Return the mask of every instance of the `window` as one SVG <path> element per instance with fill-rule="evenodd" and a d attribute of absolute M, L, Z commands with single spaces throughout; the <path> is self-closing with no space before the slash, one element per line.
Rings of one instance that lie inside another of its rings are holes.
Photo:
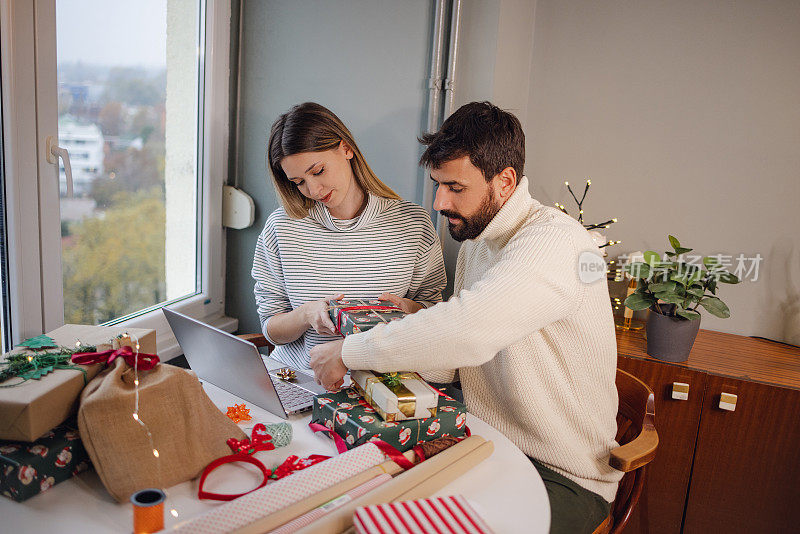
<path fill-rule="evenodd" d="M 3 0 L 3 74 L 5 131 L 13 136 L 5 154 L 16 170 L 6 189 L 11 233 L 11 337 L 16 341 L 68 323 L 122 324 L 156 328 L 161 357 L 170 357 L 177 348 L 160 310 L 165 304 L 229 330 L 236 328 L 233 320 L 224 317 L 224 231 L 221 226 L 221 191 L 227 169 L 229 0 L 150 0 L 133 4 L 100 0 L 36 0 L 31 7 L 28 2 Z M 68 197 L 66 165 L 48 154 L 48 141 L 69 153 L 73 195 Z M 38 117 L 33 126 L 25 117 Z M 27 73 L 35 63 L 35 76 Z"/>

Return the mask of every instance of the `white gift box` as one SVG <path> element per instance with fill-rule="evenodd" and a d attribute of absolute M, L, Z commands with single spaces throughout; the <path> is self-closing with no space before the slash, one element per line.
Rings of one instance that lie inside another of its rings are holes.
<path fill-rule="evenodd" d="M 392 422 L 413 419 L 425 419 L 435 416 L 438 404 L 438 392 L 424 381 L 417 373 L 409 372 L 398 373 L 400 380 L 400 386 L 391 388 L 383 382 L 380 374 L 369 371 L 352 371 L 351 376 L 353 383 L 369 404 L 388 422 Z"/>

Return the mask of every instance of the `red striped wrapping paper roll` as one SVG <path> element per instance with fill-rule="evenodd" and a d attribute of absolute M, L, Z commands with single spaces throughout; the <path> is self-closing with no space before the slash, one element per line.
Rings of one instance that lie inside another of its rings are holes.
<path fill-rule="evenodd" d="M 435 532 L 446 534 L 491 534 L 492 530 L 472 508 L 463 496 L 435 497 L 412 501 L 390 503 L 357 508 L 354 512 L 354 524 L 358 534 L 424 534 Z"/>

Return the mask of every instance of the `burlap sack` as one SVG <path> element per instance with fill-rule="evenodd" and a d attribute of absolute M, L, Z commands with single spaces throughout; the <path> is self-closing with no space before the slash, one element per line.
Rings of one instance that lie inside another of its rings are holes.
<path fill-rule="evenodd" d="M 124 502 L 136 491 L 150 487 L 165 488 L 190 480 L 200 475 L 204 467 L 213 460 L 231 453 L 225 441 L 232 437 L 242 440 L 245 436 L 239 427 L 217 408 L 207 396 L 194 373 L 171 365 L 159 364 L 151 371 L 139 371 L 139 417 L 147 426 L 152 436 L 152 444 L 146 431 L 133 417 L 135 403 L 134 370 L 121 358 L 117 358 L 109 367 L 89 383 L 82 392 L 78 416 L 79 429 L 85 447 L 106 489 L 117 501 Z M 158 451 L 158 458 L 154 457 L 153 448 Z"/>

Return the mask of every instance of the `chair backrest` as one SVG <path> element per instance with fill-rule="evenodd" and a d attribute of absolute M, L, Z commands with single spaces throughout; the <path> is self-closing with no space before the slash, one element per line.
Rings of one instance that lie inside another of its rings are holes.
<path fill-rule="evenodd" d="M 611 512 L 611 533 L 621 532 L 631 515 L 641 495 L 644 483 L 646 465 L 654 458 L 658 442 L 658 437 L 655 427 L 655 402 L 654 393 L 644 382 L 624 371 L 617 369 L 616 382 L 619 400 L 617 420 L 618 428 L 616 439 L 620 446 L 612 451 L 609 463 L 612 467 L 626 472 L 621 481 Z"/>

